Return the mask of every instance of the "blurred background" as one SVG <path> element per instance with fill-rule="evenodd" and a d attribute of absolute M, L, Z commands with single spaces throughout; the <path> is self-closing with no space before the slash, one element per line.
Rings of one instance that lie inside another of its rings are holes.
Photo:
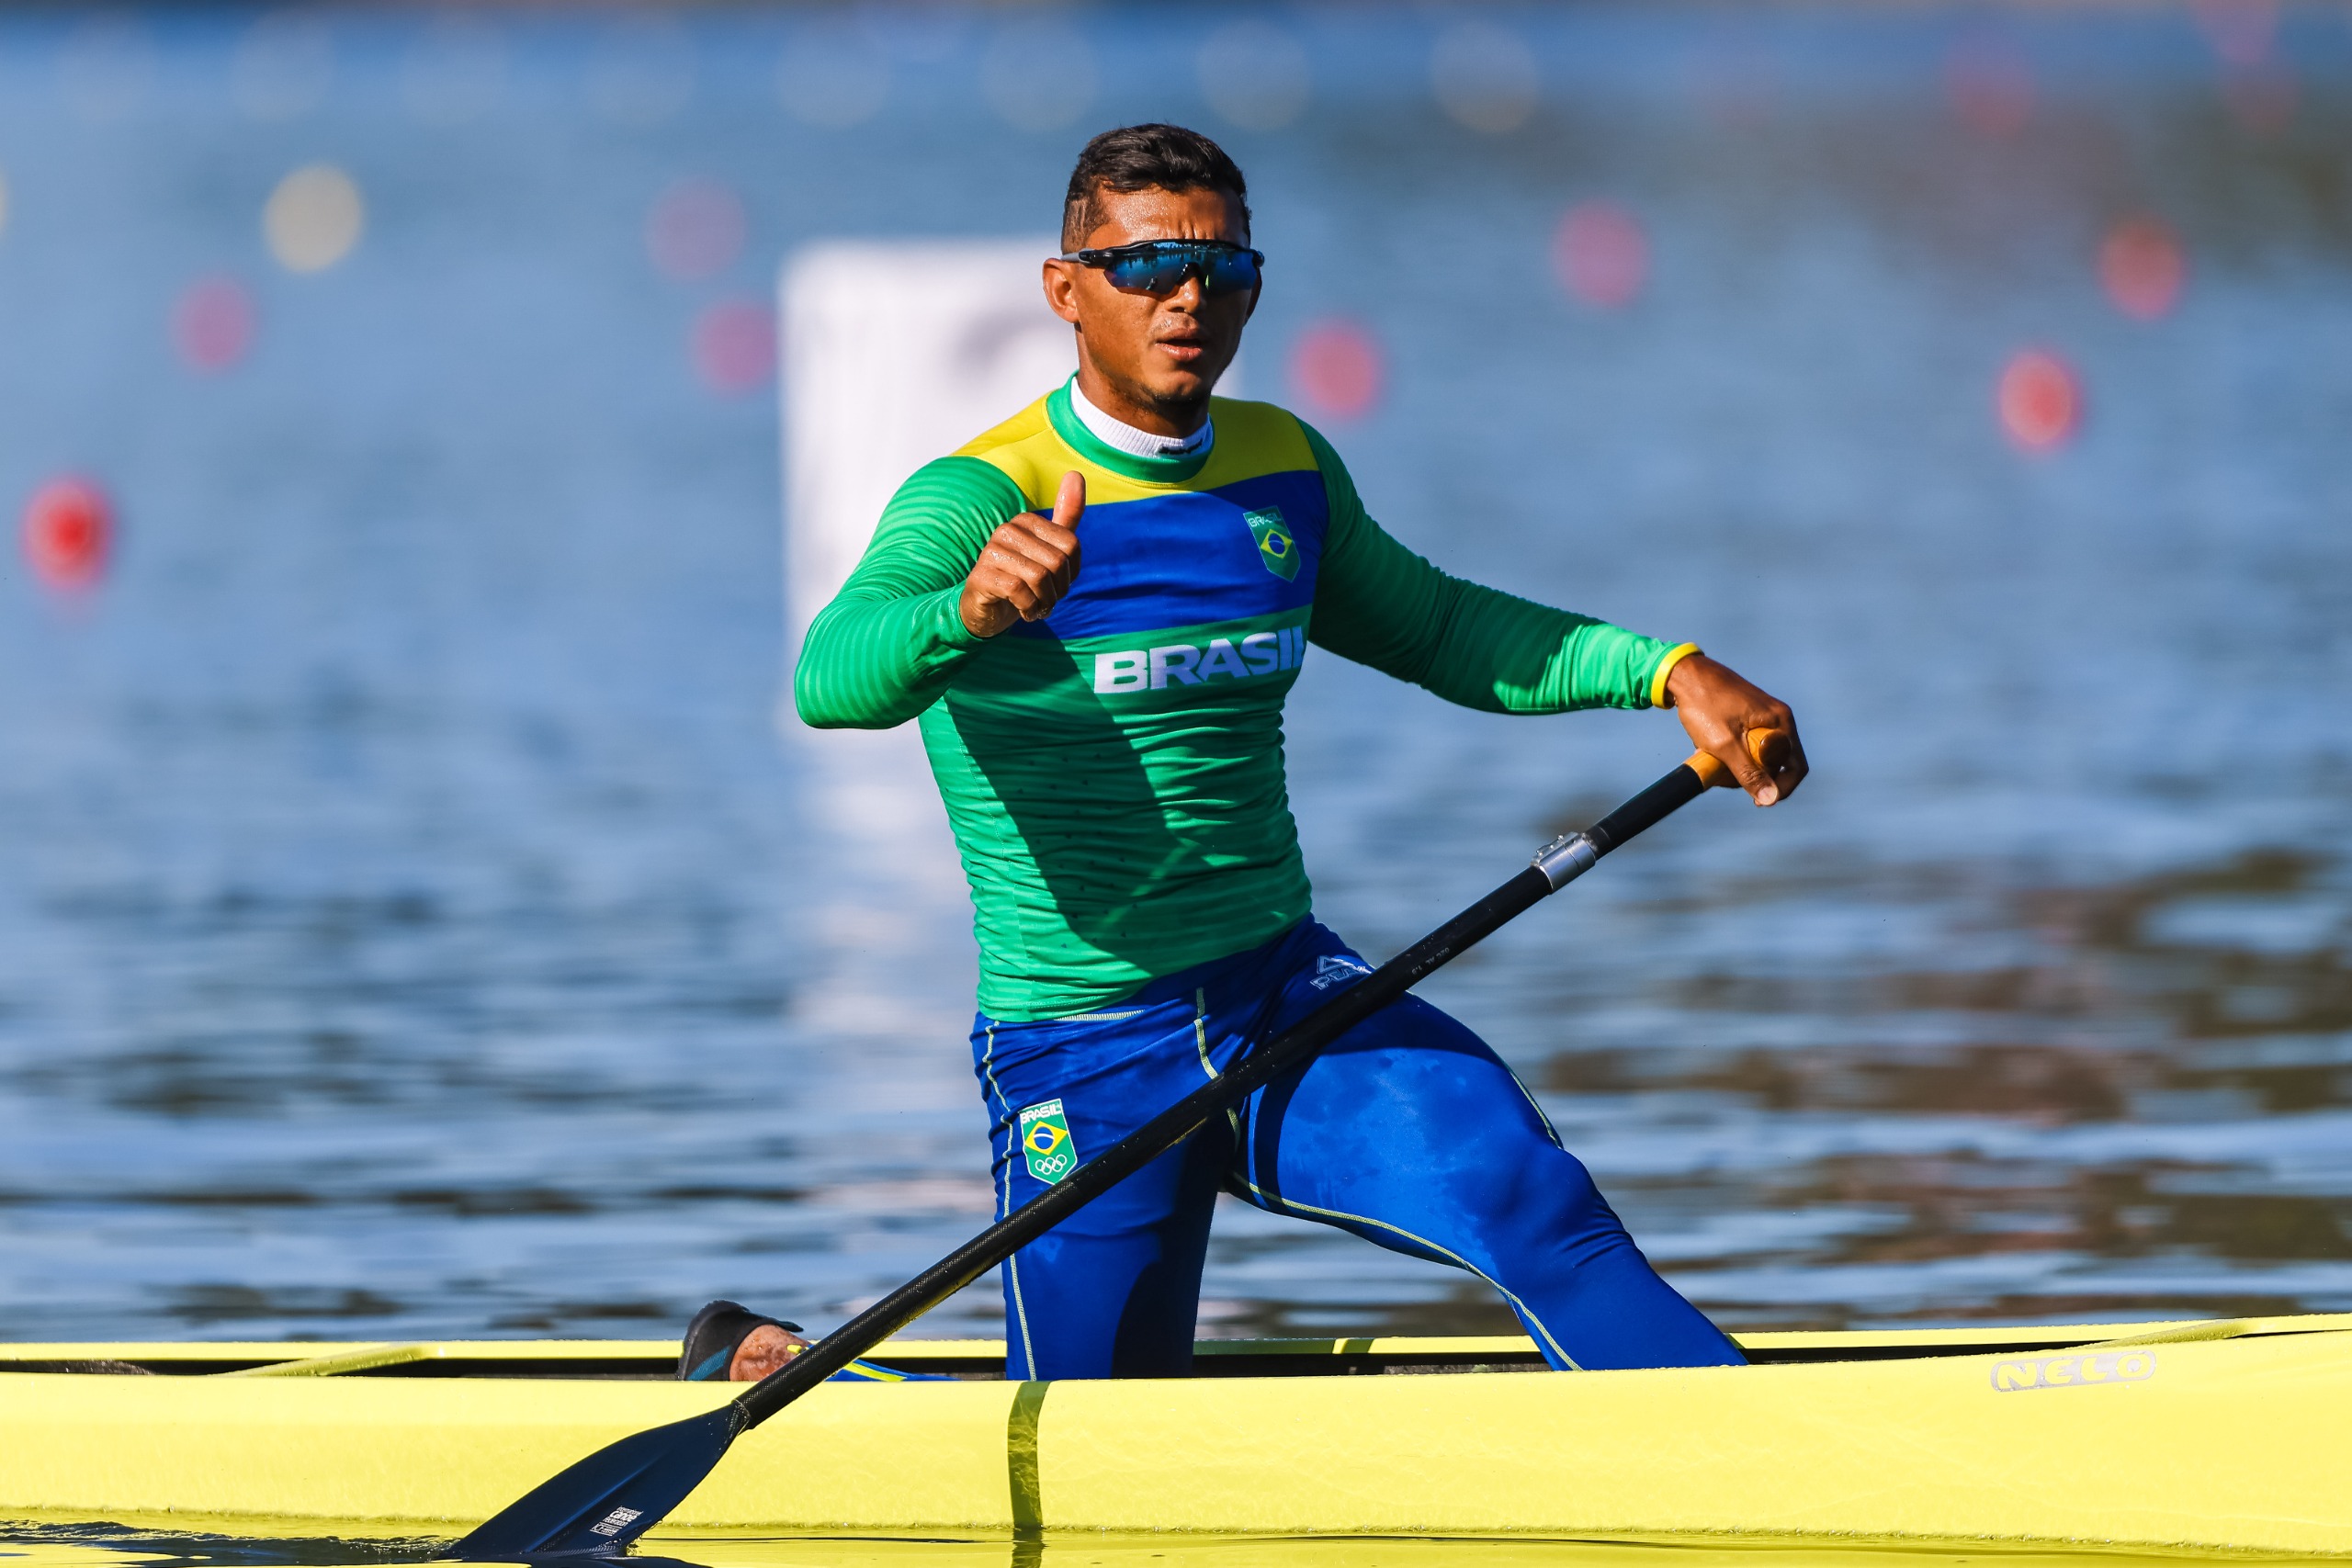
<path fill-rule="evenodd" d="M 982 1113 L 970 1073 L 968 920 L 925 785 L 893 751 L 831 752 L 777 713 L 791 652 L 786 479 L 828 457 L 780 442 L 780 412 L 832 396 L 777 323 L 779 277 L 846 243 L 1044 243 L 1080 143 L 1110 124 L 1169 117 L 1218 135 L 1248 171 L 1270 281 L 1247 348 L 1247 387 L 1320 423 L 1389 528 L 1452 570 L 1710 649 L 1794 704 L 1816 773 L 1783 810 L 1709 800 L 1424 987 L 1504 1050 L 1677 1285 L 1735 1328 L 2352 1309 L 2352 7 L 2214 6 L 1377 7 L 8 8 L 0 24 L 0 1333 L 15 1338 L 663 1334 L 717 1293 L 827 1326 L 989 1219 Z M 1324 919 L 1385 956 L 1683 753 L 1666 715 L 1512 720 L 1467 713 L 1322 655 L 1291 703 L 1292 788 Z M 1498 1330 L 1509 1316 L 1476 1281 L 1228 1204 L 1208 1273 L 1207 1334 Z M 989 1332 L 1001 1321 L 992 1280 L 926 1320 L 924 1333 Z"/>

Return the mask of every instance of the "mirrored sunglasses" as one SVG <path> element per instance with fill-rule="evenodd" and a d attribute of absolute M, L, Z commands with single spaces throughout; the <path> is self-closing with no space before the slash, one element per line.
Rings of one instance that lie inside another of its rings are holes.
<path fill-rule="evenodd" d="M 1082 249 L 1058 258 L 1102 270 L 1112 287 L 1125 292 L 1163 296 L 1178 290 L 1188 277 L 1200 276 L 1204 294 L 1257 288 L 1264 258 L 1261 252 L 1227 242 L 1159 240 L 1105 249 Z"/>

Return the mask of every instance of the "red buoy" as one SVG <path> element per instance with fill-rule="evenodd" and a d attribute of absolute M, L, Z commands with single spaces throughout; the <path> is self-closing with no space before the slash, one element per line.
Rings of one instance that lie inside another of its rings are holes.
<path fill-rule="evenodd" d="M 1349 321 L 1330 319 L 1311 324 L 1293 344 L 1288 366 L 1290 378 L 1299 399 L 1318 417 L 1346 421 L 1364 415 L 1377 404 L 1383 389 L 1384 367 L 1378 344 L 1365 329 Z"/>
<path fill-rule="evenodd" d="M 2023 54 L 2004 38 L 1987 35 L 1966 39 L 1954 46 L 1945 61 L 1944 84 L 1952 110 L 1969 130 L 1987 139 L 2005 139 L 2019 132 L 2030 120 L 2034 110 L 2035 83 L 2031 66 Z"/>
<path fill-rule="evenodd" d="M 691 339 L 691 355 L 700 377 L 713 389 L 728 396 L 747 393 L 765 384 L 774 373 L 776 360 L 776 321 L 774 312 L 757 299 L 723 300 L 706 309 L 695 321 Z"/>
<path fill-rule="evenodd" d="M 110 553 L 115 527 L 111 506 L 103 491 L 90 480 L 66 476 L 45 484 L 30 498 L 23 515 L 21 536 L 26 558 L 35 572 L 49 588 L 62 592 L 87 590 L 102 578 Z"/>
<path fill-rule="evenodd" d="M 2011 440 L 2021 448 L 2035 453 L 2050 451 L 2069 439 L 2079 425 L 2083 399 L 2076 375 L 2064 360 L 2047 350 L 2027 349 L 2013 355 L 1997 382 L 1996 402 L 2000 422 Z"/>
<path fill-rule="evenodd" d="M 1645 231 L 1632 213 L 1611 201 L 1589 201 L 1572 208 L 1561 219 L 1555 234 L 1554 261 L 1560 282 L 1573 298 L 1597 310 L 1617 310 L 1631 304 L 1645 285 L 1650 252 Z"/>
<path fill-rule="evenodd" d="M 2278 19 L 2278 0 L 2199 0 L 2191 6 L 2191 14 L 2217 56 L 2227 65 L 2245 67 L 2259 64 L 2271 57 L 2277 37 Z"/>
<path fill-rule="evenodd" d="M 2098 269 L 2103 288 L 2118 309 L 2134 319 L 2152 321 L 2169 313 L 2177 301 L 2187 273 L 2182 247 L 2169 228 L 2159 220 L 2143 217 L 2126 220 L 2110 229 L 2100 248 Z"/>
<path fill-rule="evenodd" d="M 251 345 L 255 325 L 255 312 L 250 294 L 236 278 L 218 275 L 193 282 L 180 296 L 172 313 L 172 335 L 183 360 L 199 372 L 216 373 L 226 369 L 243 357 Z"/>

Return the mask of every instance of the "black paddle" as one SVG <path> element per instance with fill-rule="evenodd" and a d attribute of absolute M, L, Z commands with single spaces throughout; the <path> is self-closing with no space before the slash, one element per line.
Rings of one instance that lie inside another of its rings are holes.
<path fill-rule="evenodd" d="M 765 1420 L 1278 1076 L 1295 1066 L 1509 920 L 1589 870 L 1599 859 L 1716 784 L 1732 783 L 1727 768 L 1702 751 L 1626 802 L 1588 831 L 1564 835 L 1538 852 L 1528 868 L 1215 1078 L 797 1355 L 791 1362 L 715 1410 L 622 1439 L 576 1463 L 505 1508 L 457 1544 L 451 1556 L 469 1562 L 614 1554 L 664 1518 L 712 1470 L 737 1437 Z M 1772 732 L 1750 731 L 1747 744 L 1760 762 Z"/>

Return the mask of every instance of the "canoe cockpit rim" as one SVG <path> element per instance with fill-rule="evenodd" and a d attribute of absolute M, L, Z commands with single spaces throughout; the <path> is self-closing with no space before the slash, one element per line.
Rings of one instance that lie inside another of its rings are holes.
<path fill-rule="evenodd" d="M 533 1339 L 529 1340 L 65 1342 L 0 1344 L 0 1371 L 189 1375 L 248 1378 L 399 1377 L 639 1380 L 668 1376 L 679 1352 L 674 1339 Z M 2352 1313 L 2059 1325 L 1998 1325 L 1743 1333 L 1732 1337 L 1758 1365 L 1893 1359 L 2121 1348 L 2352 1330 Z M 1204 1340 L 1196 1345 L 1196 1371 L 1212 1376 L 1315 1376 L 1364 1372 L 1533 1371 L 1544 1365 L 1532 1341 L 1518 1336 L 1480 1337 L 1352 1337 Z M 876 1361 L 969 1378 L 1000 1376 L 1005 1349 L 1001 1340 L 903 1338 L 888 1342 L 872 1355 Z"/>

